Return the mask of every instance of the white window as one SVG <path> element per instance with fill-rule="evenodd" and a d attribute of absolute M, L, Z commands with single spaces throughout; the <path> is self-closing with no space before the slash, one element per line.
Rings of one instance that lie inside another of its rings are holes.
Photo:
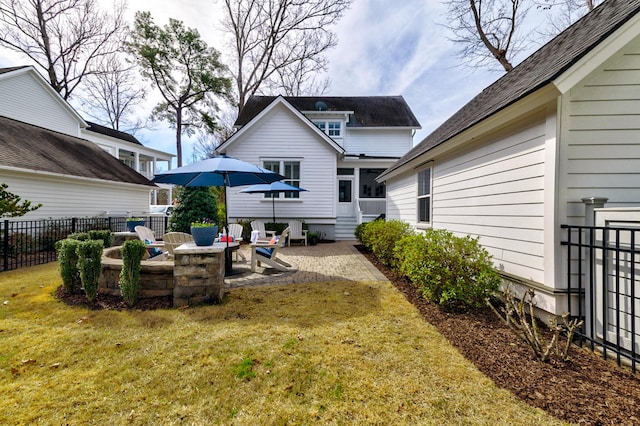
<path fill-rule="evenodd" d="M 431 168 L 428 168 L 418 173 L 418 192 L 417 197 L 418 223 L 431 223 Z"/>
<path fill-rule="evenodd" d="M 339 122 L 328 122 L 328 135 L 334 137 L 340 137 L 341 135 L 341 123 Z"/>
<path fill-rule="evenodd" d="M 332 137 L 341 137 L 341 132 L 342 122 L 338 121 L 314 121 L 314 125 L 315 125 L 324 133 Z"/>
<path fill-rule="evenodd" d="M 300 161 L 278 160 L 267 160 L 262 162 L 264 168 L 282 175 L 286 177 L 283 182 L 300 188 Z M 295 192 L 284 192 L 284 198 L 299 198 L 299 192 Z M 265 194 L 265 198 L 270 198 L 271 194 Z M 274 194 L 275 198 L 279 198 L 279 194 Z"/>

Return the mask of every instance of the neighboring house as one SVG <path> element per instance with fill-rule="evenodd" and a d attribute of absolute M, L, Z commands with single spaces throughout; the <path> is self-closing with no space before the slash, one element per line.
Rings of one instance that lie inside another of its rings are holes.
<path fill-rule="evenodd" d="M 0 181 L 9 185 L 9 191 L 34 204 L 41 203 L 42 207 L 26 215 L 20 219 L 54 218 L 69 217 L 91 217 L 104 214 L 105 210 L 114 209 L 141 211 L 148 209 L 148 192 L 155 187 L 149 180 L 104 151 L 92 142 L 5 117 L 0 117 Z"/>
<path fill-rule="evenodd" d="M 607 0 L 484 90 L 381 175 L 378 180 L 387 184 L 387 218 L 407 221 L 417 229 L 442 228 L 464 235 L 478 236 L 507 281 L 536 289 L 538 307 L 558 315 L 567 310 L 566 250 L 561 245 L 563 224 L 583 225 L 591 222 L 582 199 L 608 197 L 607 206 L 625 207 L 640 206 L 640 13 L 640 0 Z"/>
<path fill-rule="evenodd" d="M 375 181 L 375 177 L 392 164 L 412 147 L 414 132 L 421 127 L 402 96 L 356 97 L 279 97 L 252 96 L 244 107 L 236 121 L 237 132 L 218 147 L 217 151 L 272 170 L 285 176 L 285 182 L 304 188 L 308 192 L 281 194 L 275 199 L 276 220 L 281 223 L 291 219 L 303 219 L 312 230 L 324 233 L 326 238 L 353 239 L 356 224 L 375 218 L 385 212 L 385 187 Z M 240 193 L 241 188 L 229 188 L 227 205 L 230 220 L 255 219 L 272 220 L 272 199 L 264 195 Z"/>
<path fill-rule="evenodd" d="M 89 140 L 131 168 L 136 170 L 147 178 L 151 178 L 159 162 L 170 168 L 173 155 L 145 147 L 131 135 L 85 121 L 50 85 L 31 65 L 8 68 L 0 68 L 0 116 L 73 137 Z M 134 204 L 125 195 L 121 201 L 111 205 L 100 203 L 101 208 L 92 212 L 92 214 L 104 214 L 106 210 L 113 213 L 140 212 L 147 211 L 150 203 L 154 204 L 157 185 L 150 188 L 146 186 L 146 196 L 143 200 L 138 193 Z M 74 212 L 68 211 L 63 216 L 71 216 Z M 4 181 L 4 172 L 0 177 Z M 140 184 L 135 179 L 134 184 Z M 122 176 L 129 176 L 128 172 Z M 30 217 L 37 213 L 33 212 Z"/>

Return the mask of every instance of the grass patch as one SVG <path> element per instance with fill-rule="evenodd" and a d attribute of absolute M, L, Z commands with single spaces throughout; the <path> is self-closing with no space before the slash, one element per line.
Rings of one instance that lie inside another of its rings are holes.
<path fill-rule="evenodd" d="M 388 282 L 328 282 L 231 290 L 225 304 L 181 310 L 133 311 L 94 311 L 66 306 L 51 295 L 61 283 L 54 264 L 0 273 L 0 304 L 0 336 L 0 392 L 3 396 L 0 424 L 42 423 L 49 424 L 362 424 L 561 424 L 550 416 L 515 399 L 511 394 L 497 387 L 451 347 Z"/>

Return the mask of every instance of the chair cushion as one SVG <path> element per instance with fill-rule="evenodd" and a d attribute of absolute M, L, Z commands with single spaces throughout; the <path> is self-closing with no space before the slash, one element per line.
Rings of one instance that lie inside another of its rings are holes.
<path fill-rule="evenodd" d="M 227 242 L 227 238 L 229 242 L 234 242 L 234 239 L 233 235 L 231 235 L 228 237 L 225 235 L 224 235 L 220 238 L 220 242 Z"/>
<path fill-rule="evenodd" d="M 265 257 L 269 257 L 270 258 L 272 254 L 274 249 L 272 248 L 257 247 L 256 252 L 257 253 Z"/>
<path fill-rule="evenodd" d="M 149 258 L 152 258 L 159 255 L 163 254 L 162 250 L 158 248 L 154 247 L 148 247 L 147 249 L 149 256 Z M 151 240 L 145 239 L 145 244 L 152 244 L 153 242 Z"/>

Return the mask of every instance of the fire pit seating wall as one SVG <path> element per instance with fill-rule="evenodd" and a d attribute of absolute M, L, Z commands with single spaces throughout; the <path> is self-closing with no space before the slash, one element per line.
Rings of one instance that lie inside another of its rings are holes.
<path fill-rule="evenodd" d="M 194 246 L 186 249 L 176 248 L 174 252 L 174 259 L 164 260 L 142 260 L 140 274 L 140 297 L 173 296 L 173 303 L 175 307 L 215 302 L 221 300 L 224 294 L 224 247 L 198 247 Z M 99 293 L 120 296 L 119 277 L 123 265 L 121 251 L 121 245 L 104 249 L 102 257 L 102 268 L 99 283 Z"/>

